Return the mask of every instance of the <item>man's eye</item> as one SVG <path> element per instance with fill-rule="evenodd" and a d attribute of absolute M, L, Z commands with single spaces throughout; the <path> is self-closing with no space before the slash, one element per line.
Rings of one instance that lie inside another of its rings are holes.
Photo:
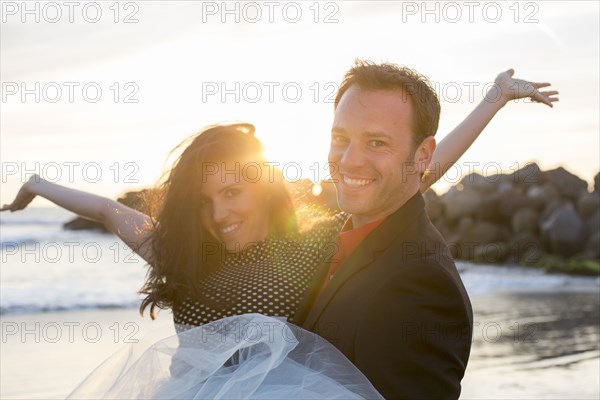
<path fill-rule="evenodd" d="M 211 200 L 207 198 L 201 198 L 200 201 L 200 205 L 203 206 L 207 206 L 211 204 Z"/>
<path fill-rule="evenodd" d="M 378 147 L 385 146 L 385 142 L 384 142 L 380 140 L 372 140 L 368 142 L 368 143 L 370 147 Z"/>
<path fill-rule="evenodd" d="M 331 142 L 334 144 L 344 144 L 347 142 L 347 138 L 343 136 L 339 135 L 333 135 L 331 138 Z"/>

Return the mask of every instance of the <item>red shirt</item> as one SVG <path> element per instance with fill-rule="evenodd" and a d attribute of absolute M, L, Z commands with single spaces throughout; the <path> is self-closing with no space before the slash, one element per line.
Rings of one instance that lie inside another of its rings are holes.
<path fill-rule="evenodd" d="M 384 221 L 386 217 L 384 217 L 355 229 L 353 230 L 351 218 L 349 218 L 344 225 L 341 231 L 336 238 L 336 248 L 331 260 L 328 271 L 317 297 L 321 295 L 327 286 L 329 282 L 338 271 L 345 259 L 352 254 L 352 253 L 365 238 Z"/>

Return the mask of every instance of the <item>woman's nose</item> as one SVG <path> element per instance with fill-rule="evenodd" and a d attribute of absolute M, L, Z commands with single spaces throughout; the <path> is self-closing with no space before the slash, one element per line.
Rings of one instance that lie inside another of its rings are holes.
<path fill-rule="evenodd" d="M 218 201 L 214 203 L 213 204 L 213 219 L 216 223 L 220 223 L 225 221 L 228 216 L 229 212 L 228 207 L 222 202 L 218 202 Z"/>

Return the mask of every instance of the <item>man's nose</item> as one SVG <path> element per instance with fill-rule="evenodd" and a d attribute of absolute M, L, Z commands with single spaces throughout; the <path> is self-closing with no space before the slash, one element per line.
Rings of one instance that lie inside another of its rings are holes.
<path fill-rule="evenodd" d="M 358 142 L 351 141 L 346 147 L 343 152 L 340 162 L 341 166 L 348 168 L 355 167 L 359 167 L 363 165 L 364 161 L 364 156 L 363 151 L 360 146 Z"/>

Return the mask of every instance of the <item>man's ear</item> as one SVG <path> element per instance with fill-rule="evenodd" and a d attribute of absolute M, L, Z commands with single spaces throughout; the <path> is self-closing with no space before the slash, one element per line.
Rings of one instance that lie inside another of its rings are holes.
<path fill-rule="evenodd" d="M 436 142 L 434 136 L 428 136 L 421 142 L 415 153 L 415 158 L 414 160 L 417 167 L 419 173 L 422 174 L 426 171 L 430 164 L 436 147 Z"/>

